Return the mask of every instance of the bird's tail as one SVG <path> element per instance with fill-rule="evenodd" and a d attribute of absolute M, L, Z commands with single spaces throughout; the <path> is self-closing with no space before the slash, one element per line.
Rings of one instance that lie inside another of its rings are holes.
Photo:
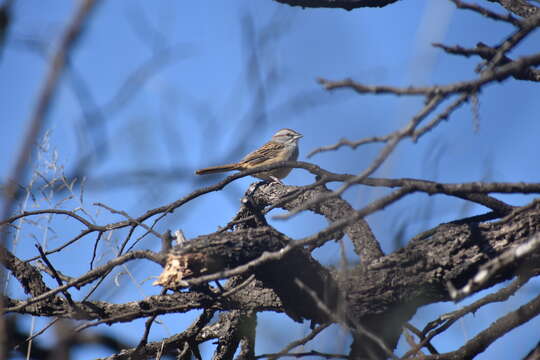
<path fill-rule="evenodd" d="M 195 172 L 198 175 L 212 174 L 214 173 L 225 172 L 239 169 L 238 164 L 228 164 L 224 165 L 216 166 L 200 169 Z"/>

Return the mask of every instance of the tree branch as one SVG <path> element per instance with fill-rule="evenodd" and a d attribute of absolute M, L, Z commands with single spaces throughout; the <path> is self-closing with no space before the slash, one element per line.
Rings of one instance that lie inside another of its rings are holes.
<path fill-rule="evenodd" d="M 482 352 L 492 343 L 502 336 L 503 336 L 513 329 L 525 323 L 540 314 L 540 296 L 539 296 L 516 310 L 505 315 L 496 320 L 492 325 L 467 342 L 464 346 L 453 352 L 437 355 L 428 355 L 423 358 L 427 360 L 454 360 L 469 359 Z"/>
<path fill-rule="evenodd" d="M 487 0 L 489 1 L 498 3 L 506 9 L 511 12 L 517 15 L 527 18 L 539 13 L 538 8 L 525 0 Z"/>
<path fill-rule="evenodd" d="M 303 8 L 341 8 L 349 11 L 354 9 L 368 7 L 383 7 L 389 5 L 398 1 L 399 0 L 276 0 L 277 2 L 285 4 L 292 6 L 299 6 Z"/>

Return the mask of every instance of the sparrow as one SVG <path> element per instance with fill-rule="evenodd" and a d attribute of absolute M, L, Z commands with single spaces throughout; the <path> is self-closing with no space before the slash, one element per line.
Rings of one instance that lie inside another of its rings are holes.
<path fill-rule="evenodd" d="M 197 170 L 196 175 L 202 175 L 237 170 L 241 171 L 250 169 L 283 161 L 293 161 L 297 159 L 299 154 L 299 148 L 298 144 L 299 140 L 303 135 L 291 129 L 285 128 L 276 132 L 269 141 L 259 148 L 248 154 L 241 160 L 236 163 L 214 166 Z M 292 169 L 284 167 L 254 174 L 252 176 L 265 180 L 275 181 L 281 183 L 280 179 L 284 178 L 289 174 Z"/>

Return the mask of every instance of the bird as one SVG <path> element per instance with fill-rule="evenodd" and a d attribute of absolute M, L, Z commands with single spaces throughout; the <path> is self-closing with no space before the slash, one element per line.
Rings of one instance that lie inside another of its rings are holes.
<path fill-rule="evenodd" d="M 299 140 L 303 135 L 291 129 L 285 128 L 277 131 L 270 140 L 259 148 L 248 154 L 239 162 L 200 169 L 195 172 L 198 175 L 202 175 L 237 170 L 241 171 L 272 164 L 282 161 L 293 161 L 297 159 L 299 154 Z M 259 178 L 263 180 L 281 183 L 281 179 L 285 178 L 289 174 L 292 169 L 283 167 L 274 169 L 267 171 L 253 174 L 252 176 Z"/>

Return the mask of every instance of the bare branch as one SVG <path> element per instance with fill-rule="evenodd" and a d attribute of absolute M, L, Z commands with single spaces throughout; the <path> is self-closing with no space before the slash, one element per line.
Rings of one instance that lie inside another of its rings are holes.
<path fill-rule="evenodd" d="M 106 273 L 113 268 L 126 262 L 136 259 L 142 259 L 144 258 L 158 263 L 162 263 L 162 256 L 151 251 L 147 250 L 142 250 L 140 251 L 134 251 L 118 257 L 103 265 L 79 277 L 68 283 L 33 297 L 21 303 L 16 306 L 10 307 L 4 309 L 5 312 L 17 312 L 30 305 L 51 297 L 56 294 L 72 287 L 81 287 L 91 282 L 100 276 Z"/>
<path fill-rule="evenodd" d="M 540 11 L 539 13 L 526 19 L 521 22 L 521 26 L 510 36 L 501 44 L 497 46 L 497 52 L 493 58 L 489 61 L 483 73 L 488 73 L 495 69 L 495 67 L 498 67 L 500 62 L 504 57 L 506 53 L 515 47 L 540 25 Z M 527 69 L 522 69 L 523 71 Z"/>
<path fill-rule="evenodd" d="M 427 124 L 419 129 L 415 130 L 411 137 L 413 142 L 417 142 L 420 137 L 421 137 L 434 128 L 442 121 L 448 119 L 452 112 L 458 108 L 464 103 L 468 100 L 471 95 L 467 93 L 462 94 L 447 107 L 444 111 L 439 114 Z"/>
<path fill-rule="evenodd" d="M 310 158 L 316 154 L 322 152 L 337 150 L 344 146 L 350 146 L 353 150 L 360 146 L 365 144 L 378 143 L 384 143 L 390 140 L 391 134 L 386 136 L 378 137 L 371 137 L 363 139 L 356 141 L 351 141 L 347 139 L 343 138 L 337 143 L 333 145 L 319 147 L 311 151 L 306 157 Z"/>
<path fill-rule="evenodd" d="M 4 220 L 0 222 L 0 227 L 13 222 L 21 218 L 38 215 L 45 214 L 56 214 L 65 215 L 73 218 L 84 224 L 87 228 L 96 230 L 97 231 L 102 231 L 107 230 L 103 227 L 100 227 L 96 225 L 91 223 L 87 220 L 73 211 L 64 210 L 60 209 L 43 209 L 45 210 L 24 211 L 18 214 Z"/>
<path fill-rule="evenodd" d="M 54 278 L 59 286 L 63 286 L 62 281 L 59 276 L 56 270 L 49 260 L 46 256 L 43 249 L 41 245 L 37 244 L 36 243 L 36 248 L 37 248 L 44 262 L 50 270 Z M 64 295 L 70 306 L 74 306 L 74 303 L 69 292 L 67 290 L 61 291 Z"/>
<path fill-rule="evenodd" d="M 511 296 L 515 294 L 532 276 L 532 274 L 525 276 L 520 276 L 509 285 L 492 294 L 490 294 L 458 310 L 440 316 L 426 325 L 421 333 L 416 335 L 421 338 L 421 342 L 415 347 L 402 356 L 402 359 L 406 359 L 416 354 L 422 347 L 427 346 L 432 339 L 443 332 L 451 326 L 458 320 L 468 314 L 474 313 L 480 308 L 490 303 L 506 301 Z"/>
<path fill-rule="evenodd" d="M 146 344 L 142 347 L 125 349 L 116 354 L 100 360 L 125 360 L 137 358 L 159 358 L 160 355 L 170 354 L 182 348 L 182 344 L 186 344 L 189 352 L 190 342 L 201 342 L 218 337 L 214 330 L 207 327 L 215 312 L 214 310 L 205 310 L 197 320 L 187 329 L 183 332 L 162 340 Z"/>
<path fill-rule="evenodd" d="M 438 355 L 428 355 L 423 358 L 427 360 L 457 360 L 467 358 L 472 358 L 476 355 L 482 352 L 493 342 L 513 329 L 525 323 L 540 314 L 540 295 L 533 299 L 533 300 L 517 309 L 499 318 L 489 327 L 480 333 L 456 351 Z"/>
<path fill-rule="evenodd" d="M 329 0 L 276 0 L 277 2 L 286 4 L 292 6 L 299 6 L 303 8 L 341 8 L 347 10 L 351 10 L 359 8 L 370 7 L 383 7 L 391 4 L 397 1 L 397 0 Z"/>
<path fill-rule="evenodd" d="M 350 79 L 338 81 L 333 81 L 322 79 L 318 80 L 327 90 L 331 90 L 347 88 L 355 91 L 360 94 L 383 94 L 406 95 L 422 95 L 426 96 L 441 95 L 447 95 L 466 92 L 473 92 L 485 85 L 495 82 L 499 82 L 524 71 L 531 66 L 536 66 L 540 64 L 540 53 L 522 57 L 510 63 L 503 65 L 485 73 L 477 79 L 442 86 L 422 87 L 412 87 L 402 88 L 387 86 L 372 86 L 361 84 Z"/>
<path fill-rule="evenodd" d="M 533 16 L 538 13 L 538 7 L 531 4 L 525 0 L 488 0 L 490 1 L 499 3 L 502 6 L 509 11 L 517 15 L 527 18 Z"/>
<path fill-rule="evenodd" d="M 350 359 L 349 355 L 341 354 L 327 353 L 321 352 L 314 350 L 306 352 L 291 352 L 283 354 L 279 353 L 267 354 L 260 355 L 255 357 L 256 359 L 267 358 L 291 357 L 296 358 L 302 358 L 306 357 L 313 358 L 314 356 L 318 358 L 329 359 Z"/>
<path fill-rule="evenodd" d="M 269 358 L 269 360 L 273 360 L 285 355 L 295 348 L 304 345 L 308 342 L 313 339 L 321 332 L 327 328 L 331 324 L 321 324 L 315 328 L 306 336 L 289 344 L 279 352 L 275 354 L 264 354 L 256 356 L 256 358 Z"/>
<path fill-rule="evenodd" d="M 479 56 L 487 61 L 491 61 L 496 55 L 498 53 L 496 49 L 479 42 L 475 48 L 464 48 L 458 45 L 454 46 L 447 46 L 443 44 L 435 43 L 432 46 L 438 47 L 450 54 L 462 55 L 467 57 L 475 55 Z M 529 67 L 512 75 L 516 80 L 525 80 L 529 81 L 540 82 L 540 70 L 534 69 Z M 505 64 L 510 63 L 514 61 L 506 56 L 501 56 L 498 64 Z"/>
<path fill-rule="evenodd" d="M 507 22 L 516 26 L 519 27 L 521 26 L 521 21 L 510 14 L 502 15 L 494 12 L 484 7 L 474 4 L 467 3 L 463 1 L 459 0 L 449 0 L 454 3 L 457 8 L 462 9 L 470 10 L 478 13 L 486 17 L 496 21 L 500 21 Z"/>
<path fill-rule="evenodd" d="M 7 303 L 14 309 L 18 309 L 21 305 L 26 307 L 13 311 L 19 313 L 40 316 L 56 316 L 60 318 L 70 318 L 80 320 L 98 320 L 81 325 L 76 331 L 80 331 L 104 323 L 110 324 L 128 322 L 137 319 L 173 313 L 184 313 L 192 310 L 205 309 L 224 311 L 246 309 L 258 311 L 267 311 L 284 312 L 283 307 L 280 301 L 272 290 L 254 286 L 250 286 L 246 289 L 225 297 L 215 294 L 197 291 L 179 292 L 173 294 L 149 296 L 141 300 L 118 304 L 101 301 L 93 301 L 75 302 L 74 308 L 78 310 L 75 314 L 65 301 L 50 301 L 46 307 L 35 305 L 26 305 L 25 301 L 6 298 Z"/>
<path fill-rule="evenodd" d="M 267 214 L 270 210 L 278 207 L 288 210 L 296 208 L 300 205 L 330 193 L 332 192 L 323 186 L 307 187 L 280 186 L 275 184 L 258 186 L 252 195 L 258 206 L 263 208 L 269 205 L 272 205 L 262 211 L 263 214 Z M 376 239 L 366 221 L 361 219 L 348 226 L 344 227 L 343 231 L 347 234 L 353 243 L 356 252 L 361 258 L 363 263 L 367 264 L 375 260 L 384 255 L 379 243 Z M 339 197 L 335 197 L 324 201 L 307 209 L 313 212 L 324 216 L 330 223 L 353 215 L 355 211 L 350 204 Z"/>
<path fill-rule="evenodd" d="M 0 263 L 13 274 L 23 287 L 25 293 L 30 294 L 33 296 L 38 296 L 51 290 L 45 285 L 40 272 L 31 265 L 22 261 L 15 256 L 4 247 L 0 247 Z"/>
<path fill-rule="evenodd" d="M 362 172 L 347 180 L 336 190 L 332 193 L 327 196 L 329 197 L 334 197 L 340 195 L 356 182 L 363 180 L 377 170 L 390 155 L 396 147 L 404 138 L 412 136 L 418 124 L 436 108 L 442 102 L 442 97 L 438 95 L 431 97 L 428 102 L 403 128 L 398 130 L 391 134 L 389 139 L 386 144 L 369 166 Z M 292 210 L 287 214 L 280 217 L 283 218 L 288 218 L 297 214 L 301 211 L 306 209 L 320 201 L 320 198 L 306 203 Z"/>
<path fill-rule="evenodd" d="M 383 339 L 378 336 L 370 331 L 357 321 L 351 318 L 347 319 L 343 319 L 328 308 L 326 306 L 322 300 L 318 297 L 316 292 L 311 289 L 301 282 L 300 280 L 296 279 L 297 284 L 305 291 L 307 292 L 309 296 L 315 300 L 318 307 L 327 314 L 330 319 L 337 323 L 343 324 L 345 326 L 354 333 L 363 335 L 367 337 L 371 340 L 375 342 L 384 352 L 386 356 L 391 358 L 397 360 L 397 358 L 393 353 L 386 345 Z M 351 325 L 347 324 L 347 320 L 353 323 Z"/>
<path fill-rule="evenodd" d="M 527 256 L 537 251 L 540 247 L 540 233 L 537 233 L 526 242 L 507 250 L 481 267 L 478 272 L 465 286 L 460 289 L 456 289 L 451 283 L 448 282 L 449 292 L 453 300 L 456 301 L 460 300 L 476 291 L 490 281 L 499 272 L 508 266 L 512 266 L 522 258 Z"/>

